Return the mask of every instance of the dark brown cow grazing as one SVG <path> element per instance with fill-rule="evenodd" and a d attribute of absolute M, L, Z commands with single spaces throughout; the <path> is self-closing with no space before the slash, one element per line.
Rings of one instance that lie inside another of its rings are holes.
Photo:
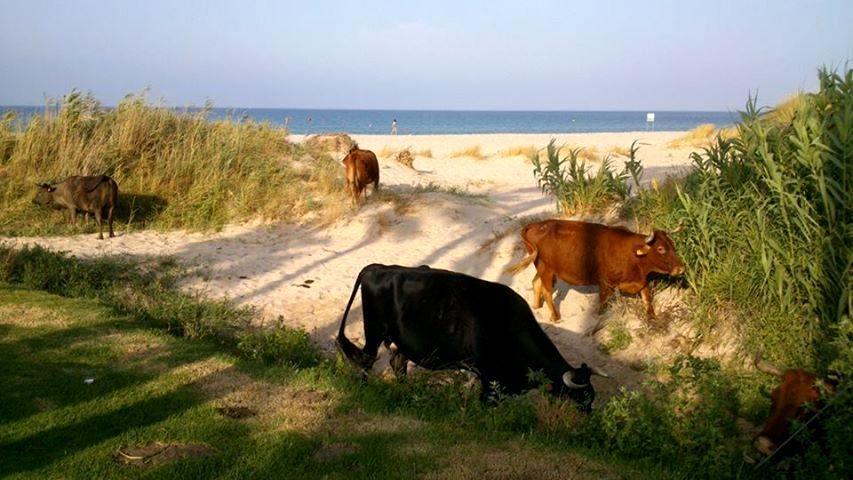
<path fill-rule="evenodd" d="M 346 168 L 346 172 L 347 188 L 351 195 L 354 204 L 358 204 L 359 198 L 370 183 L 374 184 L 374 192 L 379 186 L 379 169 L 377 157 L 372 151 L 359 149 L 357 145 L 352 147 L 347 155 L 342 162 Z"/>
<path fill-rule="evenodd" d="M 37 204 L 49 206 L 59 209 L 66 209 L 69 213 L 70 223 L 75 224 L 78 209 L 86 214 L 93 213 L 99 227 L 99 239 L 103 239 L 102 219 L 106 216 L 109 228 L 109 236 L 114 238 L 113 223 L 114 215 L 118 200 L 118 185 L 113 179 L 106 175 L 98 176 L 72 176 L 55 185 L 51 185 L 46 183 L 38 185 L 40 189 L 34 200 Z"/>
<path fill-rule="evenodd" d="M 521 234 L 528 255 L 518 263 L 507 268 L 507 272 L 517 273 L 533 262 L 537 272 L 533 280 L 533 308 L 541 308 L 544 299 L 549 307 L 552 321 L 559 321 L 560 315 L 553 303 L 553 288 L 557 277 L 572 285 L 597 285 L 599 289 L 600 306 L 599 313 L 603 312 L 608 299 L 616 289 L 629 294 L 641 293 L 649 318 L 656 318 L 652 303 L 652 294 L 648 286 L 648 275 L 653 272 L 680 276 L 684 271 L 684 265 L 676 253 L 673 243 L 665 232 L 656 229 L 647 236 L 635 233 L 621 227 L 611 227 L 595 223 L 561 220 L 548 220 L 529 224 L 523 228 Z"/>
<path fill-rule="evenodd" d="M 760 360 L 760 354 L 755 359 L 756 366 L 759 370 L 773 375 L 781 379 L 781 384 L 771 392 L 771 412 L 760 433 L 754 438 L 754 447 L 764 455 L 771 455 L 791 434 L 790 428 L 792 420 L 806 421 L 813 410 L 821 407 L 824 399 L 821 391 L 827 392 L 831 391 L 832 387 L 816 375 L 801 369 L 790 369 L 783 372 L 777 368 Z"/>

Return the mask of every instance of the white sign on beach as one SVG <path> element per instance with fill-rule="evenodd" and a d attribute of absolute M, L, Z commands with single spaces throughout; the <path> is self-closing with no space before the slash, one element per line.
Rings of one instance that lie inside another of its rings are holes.
<path fill-rule="evenodd" d="M 647 122 L 651 122 L 651 123 L 655 122 L 655 113 L 647 113 L 647 114 L 646 118 Z"/>

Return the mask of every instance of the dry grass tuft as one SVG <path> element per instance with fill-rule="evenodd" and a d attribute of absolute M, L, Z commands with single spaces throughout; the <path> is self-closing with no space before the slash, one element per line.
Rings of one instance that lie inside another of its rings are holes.
<path fill-rule="evenodd" d="M 614 145 L 608 148 L 607 151 L 609 154 L 617 156 L 628 157 L 630 156 L 630 149 L 625 147 L 617 146 Z"/>
<path fill-rule="evenodd" d="M 428 158 L 433 158 L 433 154 L 431 149 L 424 149 L 414 152 L 414 155 L 417 156 Z"/>
<path fill-rule="evenodd" d="M 566 145 L 559 148 L 558 151 L 560 156 L 568 155 L 573 150 L 577 148 L 581 148 L 577 153 L 578 158 L 588 161 L 601 161 L 601 154 L 595 146 L 587 147 L 579 147 L 570 145 Z"/>
<path fill-rule="evenodd" d="M 357 142 L 345 133 L 329 133 L 314 135 L 305 140 L 306 147 L 324 151 L 343 152 L 347 152 L 354 147 L 358 147 Z"/>
<path fill-rule="evenodd" d="M 520 156 L 525 158 L 529 158 L 537 154 L 538 150 L 534 145 L 524 145 L 520 146 L 511 147 L 498 153 L 500 157 L 511 157 Z"/>
<path fill-rule="evenodd" d="M 714 124 L 701 124 L 693 129 L 687 132 L 682 136 L 670 141 L 667 145 L 668 148 L 703 147 L 709 145 L 711 141 L 714 137 L 717 130 Z"/>
<path fill-rule="evenodd" d="M 376 154 L 380 158 L 390 158 L 396 155 L 400 151 L 387 145 L 386 145 Z"/>
<path fill-rule="evenodd" d="M 450 158 L 455 158 L 468 157 L 480 160 L 487 158 L 482 152 L 480 146 L 476 145 L 463 150 L 456 151 L 450 154 Z"/>
<path fill-rule="evenodd" d="M 410 150 L 407 148 L 402 150 L 394 157 L 397 162 L 410 168 L 414 169 L 413 164 L 414 158 Z"/>

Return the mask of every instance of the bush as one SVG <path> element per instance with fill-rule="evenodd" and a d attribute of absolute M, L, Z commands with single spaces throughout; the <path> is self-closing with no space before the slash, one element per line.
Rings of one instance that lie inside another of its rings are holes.
<path fill-rule="evenodd" d="M 667 382 L 650 382 L 648 386 L 651 392 L 647 396 L 637 391 L 623 391 L 591 415 L 578 431 L 571 433 L 572 437 L 595 448 L 605 448 L 614 453 L 637 459 L 649 459 L 661 464 L 679 467 L 695 476 L 715 477 L 732 474 L 741 460 L 734 418 L 739 409 L 732 382 L 715 361 L 686 356 L 677 360 L 667 373 L 670 378 Z"/>
<path fill-rule="evenodd" d="M 546 157 L 544 163 L 539 157 L 538 151 L 530 157 L 539 188 L 555 197 L 558 211 L 568 214 L 582 214 L 599 212 L 605 210 L 615 203 L 626 199 L 631 192 L 631 187 L 627 184 L 628 179 L 633 179 L 635 185 L 639 187 L 643 168 L 636 156 L 639 146 L 636 140 L 631 146 L 629 158 L 621 171 L 617 172 L 613 169 L 613 160 L 609 155 L 604 158 L 595 174 L 590 173 L 591 169 L 581 157 L 583 149 L 579 147 L 567 149 L 567 155 L 560 159 L 560 150 L 552 139 L 546 149 Z"/>
<path fill-rule="evenodd" d="M 635 212 L 647 221 L 657 220 L 670 225 L 683 221 L 686 229 L 674 239 L 688 269 L 687 281 L 710 321 L 720 309 L 736 313 L 749 349 L 762 348 L 770 357 L 787 365 L 823 369 L 837 356 L 826 345 L 836 334 L 837 326 L 850 309 L 850 237 L 853 208 L 851 177 L 853 160 L 853 74 L 849 70 L 844 76 L 824 71 L 820 73 L 821 91 L 799 96 L 797 102 L 784 104 L 785 114 L 766 113 L 757 107 L 755 99 L 750 99 L 732 138 L 717 137 L 712 145 L 692 155 L 695 171 L 672 191 L 647 190 L 640 193 Z"/>

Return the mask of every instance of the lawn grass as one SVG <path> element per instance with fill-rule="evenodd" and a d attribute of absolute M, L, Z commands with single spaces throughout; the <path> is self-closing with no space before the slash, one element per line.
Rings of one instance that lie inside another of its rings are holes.
<path fill-rule="evenodd" d="M 438 383 L 430 376 L 418 376 L 402 383 L 372 376 L 366 382 L 346 363 L 332 356 L 295 363 L 257 355 L 258 341 L 251 350 L 225 341 L 221 330 L 203 336 L 159 321 L 157 316 L 176 306 L 138 299 L 137 308 L 123 308 L 105 282 L 88 290 L 46 280 L 35 271 L 49 263 L 31 251 L 28 257 L 5 263 L 0 291 L 0 478 L 403 478 L 422 477 L 449 478 L 535 476 L 543 478 L 645 478 L 639 467 L 535 432 L 536 413 L 524 399 L 504 402 L 496 407 L 481 406 L 461 375 L 450 374 Z M 118 449 L 154 443 L 199 443 L 213 448 L 214 455 L 145 468 L 117 464 L 113 456 Z M 259 413 L 253 418 L 237 420 L 221 416 L 217 407 L 246 406 Z M 62 296 L 6 282 L 19 279 L 68 296 Z M 283 353 L 300 342 L 292 339 L 265 350 Z M 73 266 L 79 282 L 86 268 L 104 269 L 85 262 Z M 657 466 L 646 466 L 656 476 L 668 474 Z M 172 310 L 169 316 L 182 317 L 182 310 Z M 183 309 L 195 300 L 184 296 Z M 7 275 L 25 270 L 29 276 Z M 212 323 L 221 325 L 225 313 Z M 235 310 L 232 319 L 244 314 Z"/>

